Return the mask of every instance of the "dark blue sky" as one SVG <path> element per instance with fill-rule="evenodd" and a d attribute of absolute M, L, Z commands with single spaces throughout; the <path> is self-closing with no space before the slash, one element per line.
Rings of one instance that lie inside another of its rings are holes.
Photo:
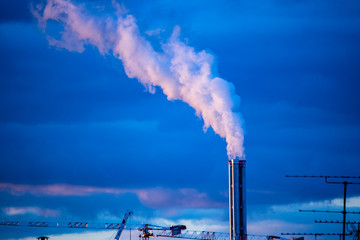
<path fill-rule="evenodd" d="M 51 46 L 30 11 L 30 3 L 26 1 L 2 0 L 0 4 L 0 148 L 0 219 L 61 219 L 65 221 L 79 219 L 103 222 L 122 217 L 126 209 L 135 210 L 134 222 L 148 222 L 160 225 L 185 222 L 194 230 L 227 231 L 227 165 L 226 142 L 210 129 L 203 133 L 203 122 L 187 104 L 180 101 L 168 101 L 160 88 L 152 95 L 135 79 L 128 79 L 121 62 L 110 55 L 101 55 L 95 47 L 87 46 L 82 54 Z M 326 185 L 322 180 L 286 179 L 285 174 L 334 175 L 359 175 L 360 163 L 360 69 L 360 3 L 356 1 L 284 1 L 280 0 L 266 1 L 139 1 L 121 2 L 136 19 L 141 33 L 158 49 L 160 41 L 145 34 L 148 30 L 164 29 L 162 37 L 168 38 L 176 25 L 181 26 L 181 37 L 197 51 L 205 50 L 215 56 L 214 69 L 219 76 L 234 84 L 236 93 L 241 99 L 239 110 L 245 121 L 245 148 L 247 167 L 249 232 L 255 234 L 277 234 L 281 232 L 300 232 L 315 231 L 321 227 L 312 223 L 316 216 L 296 213 L 300 207 L 342 209 L 333 199 L 342 197 L 342 186 Z M 352 185 L 348 192 L 354 211 L 360 208 L 360 185 Z M 29 230 L 20 233 L 8 228 L 0 234 L 2 239 L 19 238 L 31 235 Z M 89 9 L 106 3 L 108 7 L 110 1 L 81 1 L 84 7 Z M 45 190 L 64 183 L 70 193 Z M 47 33 L 57 37 L 60 27 L 55 24 L 50 24 Z M 85 191 L 90 187 L 95 189 L 90 193 Z"/>

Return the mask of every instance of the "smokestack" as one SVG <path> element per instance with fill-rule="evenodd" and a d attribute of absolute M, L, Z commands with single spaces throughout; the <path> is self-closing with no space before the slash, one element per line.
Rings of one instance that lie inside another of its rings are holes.
<path fill-rule="evenodd" d="M 242 160 L 234 159 L 229 161 L 229 207 L 230 229 L 230 240 L 246 240 L 247 236 L 246 213 L 246 197 L 245 166 L 246 160 Z"/>

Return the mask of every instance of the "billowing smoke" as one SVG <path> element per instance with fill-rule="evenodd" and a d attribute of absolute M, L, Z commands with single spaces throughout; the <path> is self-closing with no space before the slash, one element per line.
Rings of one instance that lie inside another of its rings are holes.
<path fill-rule="evenodd" d="M 142 36 L 136 23 L 136 19 L 122 6 L 113 1 L 112 5 L 113 9 L 113 14 L 91 14 L 86 12 L 85 5 L 77 5 L 68 0 L 47 0 L 47 4 L 32 6 L 32 12 L 38 20 L 41 27 L 46 30 L 46 25 L 55 21 L 60 23 L 64 27 L 59 40 L 47 35 L 49 44 L 73 51 L 81 52 L 85 50 L 85 45 L 92 45 L 98 48 L 100 54 L 111 54 L 122 61 L 125 71 L 129 78 L 137 78 L 150 92 L 154 93 L 156 87 L 160 87 L 169 100 L 180 100 L 185 102 L 195 109 L 196 115 L 204 119 L 204 131 L 211 126 L 216 133 L 226 139 L 228 158 L 244 158 L 243 137 L 243 130 L 241 124 L 241 115 L 233 110 L 239 102 L 239 97 L 235 94 L 233 84 L 213 75 L 212 70 L 213 66 L 213 56 L 205 51 L 198 52 L 179 39 L 180 28 L 176 25 L 170 38 L 160 43 L 162 51 L 155 51 L 150 42 Z"/>

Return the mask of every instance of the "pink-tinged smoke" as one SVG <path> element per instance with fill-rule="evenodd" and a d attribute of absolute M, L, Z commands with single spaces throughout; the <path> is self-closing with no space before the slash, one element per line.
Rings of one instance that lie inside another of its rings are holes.
<path fill-rule="evenodd" d="M 48 0 L 46 6 L 40 5 L 33 7 L 33 14 L 38 20 L 40 25 L 46 30 L 46 24 L 50 21 L 57 21 L 64 25 L 64 29 L 59 40 L 48 36 L 49 44 L 72 51 L 83 52 L 86 45 L 92 45 L 97 47 L 101 54 L 111 54 L 122 61 L 125 71 L 129 78 L 137 78 L 150 92 L 154 93 L 156 87 L 160 87 L 169 100 L 180 100 L 185 102 L 195 109 L 196 115 L 204 119 L 204 131 L 211 126 L 214 131 L 226 140 L 228 157 L 232 159 L 237 157 L 244 158 L 243 133 L 241 115 L 233 110 L 240 101 L 234 90 L 233 84 L 215 76 L 212 71 L 213 65 L 213 56 L 205 51 L 198 52 L 179 39 L 180 27 L 175 27 L 172 36 L 161 44 L 162 48 L 161 52 L 155 51 L 151 44 L 142 36 L 136 23 L 136 19 L 121 6 L 113 0 L 114 14 L 101 16 L 97 15 L 86 14 L 84 8 L 76 5 L 68 0 Z"/>

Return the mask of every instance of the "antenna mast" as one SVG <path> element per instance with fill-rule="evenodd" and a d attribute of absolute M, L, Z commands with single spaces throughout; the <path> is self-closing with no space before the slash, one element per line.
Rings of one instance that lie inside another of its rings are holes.
<path fill-rule="evenodd" d="M 360 179 L 360 176 L 319 176 L 299 175 L 289 176 L 291 175 L 286 175 L 286 177 L 303 178 L 321 178 L 325 180 L 325 183 L 330 184 L 343 184 L 344 188 L 343 207 L 343 211 L 326 211 L 306 210 L 298 210 L 301 212 L 317 212 L 338 213 L 342 213 L 343 215 L 343 219 L 342 223 L 343 225 L 342 240 L 345 240 L 346 232 L 346 214 L 360 214 L 360 212 L 347 212 L 346 209 L 346 203 L 347 185 L 352 184 L 360 184 L 360 182 L 351 182 L 346 179 Z"/>

